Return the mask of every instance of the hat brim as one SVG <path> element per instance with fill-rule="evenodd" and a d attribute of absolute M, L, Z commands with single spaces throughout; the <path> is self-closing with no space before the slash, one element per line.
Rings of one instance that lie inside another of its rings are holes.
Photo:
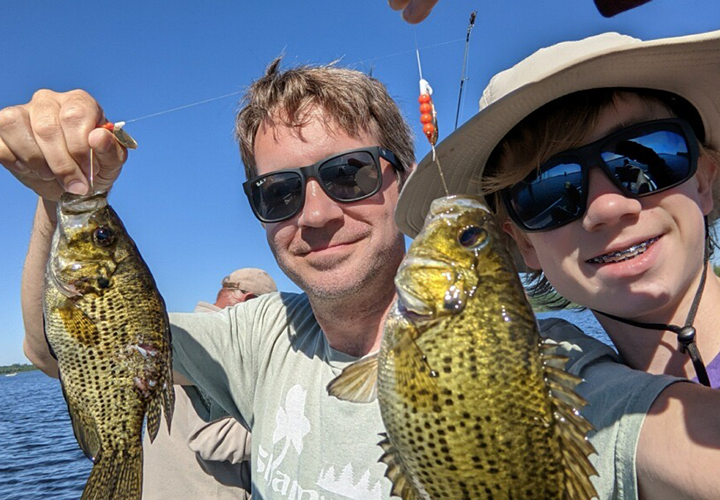
<path fill-rule="evenodd" d="M 487 160 L 494 149 L 510 130 L 532 112 L 553 100 L 578 91 L 611 87 L 646 88 L 667 91 L 681 96 L 696 108 L 702 119 L 705 131 L 705 143 L 720 150 L 720 30 L 701 34 L 632 43 L 610 48 L 591 57 L 569 62 L 563 67 L 522 86 L 502 97 L 479 112 L 458 129 L 437 145 L 436 152 L 450 194 L 480 194 L 482 176 Z M 407 179 L 400 196 L 395 216 L 397 225 L 407 236 L 414 237 L 420 231 L 433 200 L 445 196 L 441 177 L 430 152 L 419 164 Z"/>

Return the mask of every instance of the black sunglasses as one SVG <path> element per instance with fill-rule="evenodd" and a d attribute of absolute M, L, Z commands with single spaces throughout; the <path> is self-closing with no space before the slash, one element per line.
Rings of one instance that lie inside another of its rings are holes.
<path fill-rule="evenodd" d="M 346 203 L 362 200 L 376 194 L 382 185 L 382 172 L 379 158 L 383 158 L 397 167 L 399 163 L 395 155 L 390 151 L 378 146 L 371 146 L 343 152 L 324 159 L 312 165 L 298 168 L 280 170 L 258 176 L 243 183 L 243 187 L 254 213 L 259 220 L 266 223 L 279 222 L 293 217 L 302 209 L 305 199 L 305 187 L 307 179 L 311 177 L 316 179 L 326 194 L 335 201 Z"/>
<path fill-rule="evenodd" d="M 587 206 L 589 167 L 598 166 L 625 196 L 636 198 L 652 195 L 677 186 L 691 178 L 696 173 L 698 156 L 698 140 L 689 123 L 682 119 L 663 119 L 641 123 L 625 128 L 590 144 L 555 155 L 530 174 L 524 180 L 501 192 L 501 198 L 512 220 L 524 230 L 530 232 L 551 230 L 582 218 Z"/>

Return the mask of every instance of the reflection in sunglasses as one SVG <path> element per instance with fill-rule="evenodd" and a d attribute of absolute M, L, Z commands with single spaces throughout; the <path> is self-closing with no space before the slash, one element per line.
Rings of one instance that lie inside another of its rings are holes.
<path fill-rule="evenodd" d="M 522 181 L 503 191 L 502 196 L 511 218 L 527 231 L 550 230 L 578 219 L 585 211 L 589 168 L 597 166 L 625 196 L 639 197 L 672 188 L 686 181 L 694 175 L 697 165 L 698 143 L 693 131 L 685 120 L 672 118 L 652 121 L 628 127 L 590 144 L 555 155 Z"/>

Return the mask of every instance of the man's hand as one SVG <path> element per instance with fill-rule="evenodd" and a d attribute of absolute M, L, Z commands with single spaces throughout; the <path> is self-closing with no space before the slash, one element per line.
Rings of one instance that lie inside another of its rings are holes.
<path fill-rule="evenodd" d="M 102 108 L 89 94 L 81 90 L 59 93 L 48 90 L 36 91 L 30 103 L 0 109 L 0 163 L 13 175 L 43 198 L 50 201 L 57 201 L 64 191 L 85 195 L 89 190 L 90 162 L 90 147 L 94 150 L 93 170 L 95 191 L 106 191 L 111 187 L 127 157 L 127 152 L 115 139 L 110 131 L 97 127 L 106 122 Z"/>
<path fill-rule="evenodd" d="M 421 22 L 428 16 L 438 0 L 388 0 L 390 7 L 394 10 L 403 10 L 402 15 L 405 21 L 412 24 L 416 24 Z"/>

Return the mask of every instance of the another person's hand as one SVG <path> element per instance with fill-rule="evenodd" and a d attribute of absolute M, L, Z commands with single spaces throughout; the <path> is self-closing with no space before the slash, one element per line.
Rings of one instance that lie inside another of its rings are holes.
<path fill-rule="evenodd" d="M 402 10 L 402 16 L 408 23 L 415 24 L 419 23 L 425 19 L 428 16 L 438 0 L 388 0 L 390 7 L 394 10 Z"/>
<path fill-rule="evenodd" d="M 64 191 L 82 194 L 89 192 L 90 160 L 90 148 L 94 149 L 93 172 L 94 191 L 104 191 L 109 189 L 118 176 L 128 153 L 115 139 L 110 131 L 97 127 L 106 122 L 102 108 L 89 94 L 81 90 L 59 93 L 49 90 L 37 91 L 29 103 L 0 109 L 0 163 L 13 175 L 43 198 L 56 202 Z"/>

